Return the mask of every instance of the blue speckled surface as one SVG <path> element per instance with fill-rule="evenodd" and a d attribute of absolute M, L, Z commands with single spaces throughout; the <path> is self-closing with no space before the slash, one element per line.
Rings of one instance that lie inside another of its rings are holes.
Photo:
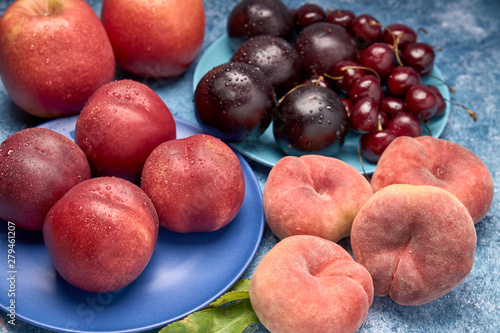
<path fill-rule="evenodd" d="M 402 307 L 387 298 L 376 297 L 360 332 L 500 332 L 499 308 L 500 304 L 500 238 L 498 186 L 500 179 L 500 161 L 498 152 L 500 148 L 500 126 L 498 118 L 500 102 L 500 21 L 500 2 L 496 0 L 460 0 L 454 1 L 434 0 L 340 0 L 335 2 L 324 0 L 311 1 L 327 8 L 343 8 L 353 10 L 356 14 L 369 13 L 386 25 L 398 22 L 404 23 L 414 28 L 425 27 L 429 33 L 420 37 L 424 41 L 441 46 L 444 50 L 437 53 L 436 61 L 445 78 L 456 90 L 451 100 L 468 106 L 478 114 L 478 122 L 474 123 L 464 110 L 453 106 L 449 121 L 441 137 L 463 145 L 478 155 L 490 169 L 495 183 L 495 197 L 489 213 L 476 227 L 478 237 L 476 255 L 473 269 L 465 281 L 448 294 L 435 301 L 419 307 Z M 185 74 L 175 79 L 161 80 L 134 78 L 149 85 L 161 96 L 176 117 L 195 122 L 192 105 L 192 80 L 195 64 Z M 43 120 L 25 114 L 13 104 L 0 83 L 0 142 L 15 131 L 40 124 Z M 224 33 L 227 15 L 237 1 L 217 0 L 204 0 L 207 18 L 204 49 Z M 243 278 L 250 278 L 259 260 L 276 242 L 276 238 L 266 229 L 259 251 Z M 6 315 L 2 312 L 0 319 L 0 331 L 25 332 L 49 332 L 18 321 L 15 327 L 6 323 Z M 250 161 L 262 188 L 270 169 Z M 268 332 L 260 325 L 253 325 L 245 331 L 252 332 Z M 283 0 L 290 8 L 297 7 L 305 1 Z M 99 15 L 102 1 L 88 0 Z M 0 13 L 13 1 L 1 0 Z M 117 79 L 129 77 L 126 73 L 118 72 Z M 344 239 L 341 244 L 347 246 L 348 242 Z M 141 316 L 139 308 L 136 315 Z"/>

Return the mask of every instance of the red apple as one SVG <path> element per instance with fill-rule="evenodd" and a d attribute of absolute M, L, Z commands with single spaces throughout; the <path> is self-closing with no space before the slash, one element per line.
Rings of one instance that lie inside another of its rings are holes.
<path fill-rule="evenodd" d="M 138 186 L 121 178 L 109 177 L 99 177 L 86 180 L 71 189 L 52 207 L 46 217 L 43 229 L 44 241 L 51 259 L 58 273 L 69 283 L 81 289 L 92 292 L 112 292 L 129 285 L 140 275 L 148 263 L 154 251 L 159 229 L 158 216 L 150 199 Z"/>
<path fill-rule="evenodd" d="M 11 4 L 0 18 L 0 76 L 8 94 L 19 107 L 30 114 L 43 117 L 60 117 L 78 113 L 92 93 L 104 84 L 112 80 L 115 72 L 115 60 L 109 39 L 99 19 L 91 7 L 84 0 L 19 0 Z"/>
<path fill-rule="evenodd" d="M 186 71 L 198 55 L 201 50 L 205 32 L 205 13 L 202 0 L 186 0 L 182 1 L 172 0 L 159 1 L 119 0 L 103 0 L 101 18 L 113 46 L 118 65 L 126 71 L 136 75 L 148 77 L 171 77 L 179 75 Z"/>

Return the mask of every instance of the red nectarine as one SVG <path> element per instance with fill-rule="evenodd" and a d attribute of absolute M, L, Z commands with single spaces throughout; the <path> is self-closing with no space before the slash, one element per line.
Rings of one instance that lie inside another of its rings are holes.
<path fill-rule="evenodd" d="M 158 217 L 150 199 L 139 187 L 124 179 L 112 177 L 100 177 L 90 179 L 79 184 L 66 193 L 52 208 L 47 215 L 43 229 L 44 240 L 50 257 L 58 273 L 69 283 L 84 290 L 92 292 L 109 292 L 118 290 L 132 283 L 142 272 L 151 258 L 156 242 L 159 228 Z"/>
<path fill-rule="evenodd" d="M 18 227 L 30 230 L 41 231 L 45 217 L 52 206 L 69 190 L 78 183 L 91 177 L 89 164 L 81 149 L 72 141 L 61 134 L 45 128 L 29 128 L 15 133 L 8 137 L 0 146 L 0 218 L 8 221 L 15 222 Z"/>

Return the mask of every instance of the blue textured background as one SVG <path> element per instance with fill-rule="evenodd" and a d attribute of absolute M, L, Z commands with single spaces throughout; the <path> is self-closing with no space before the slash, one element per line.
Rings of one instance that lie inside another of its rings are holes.
<path fill-rule="evenodd" d="M 419 307 L 405 307 L 397 305 L 388 298 L 376 297 L 360 332 L 500 332 L 499 306 L 500 302 L 500 239 L 498 185 L 500 181 L 499 155 L 500 143 L 500 125 L 498 120 L 500 99 L 500 0 L 459 0 L 455 1 L 433 0 L 364 0 L 312 1 L 327 9 L 343 8 L 353 10 L 356 14 L 369 13 L 386 25 L 398 22 L 404 23 L 414 28 L 423 27 L 428 30 L 428 35 L 421 35 L 420 39 L 443 48 L 437 55 L 436 61 L 445 78 L 456 90 L 451 100 L 468 106 L 478 114 L 478 122 L 474 123 L 464 110 L 453 106 L 448 123 L 441 137 L 465 146 L 479 156 L 489 168 L 495 181 L 495 197 L 489 213 L 476 227 L 478 238 L 474 266 L 471 273 L 462 284 L 440 299 Z M 192 106 L 192 80 L 195 64 L 185 74 L 177 78 L 165 80 L 139 79 L 155 90 L 163 99 L 176 117 L 196 123 Z M 0 82 L 0 142 L 16 131 L 40 124 L 43 120 L 27 115 L 13 104 Z M 224 33 L 227 16 L 237 1 L 217 0 L 205 0 L 207 23 L 203 50 Z M 259 260 L 276 242 L 276 238 L 266 229 L 261 246 L 253 262 L 242 278 L 250 278 Z M 3 311 L 0 318 L 0 331 L 27 332 L 49 332 L 18 321 L 15 327 L 8 325 Z M 249 161 L 262 187 L 270 169 Z M 260 325 L 251 325 L 246 332 L 268 332 Z M 296 8 L 305 1 L 283 0 L 291 8 Z M 102 1 L 88 0 L 99 15 Z M 0 0 L 0 14 L 13 1 Z M 130 77 L 119 71 L 116 79 Z M 342 244 L 347 246 L 348 242 L 344 240 Z M 141 315 L 137 308 L 137 316 Z"/>

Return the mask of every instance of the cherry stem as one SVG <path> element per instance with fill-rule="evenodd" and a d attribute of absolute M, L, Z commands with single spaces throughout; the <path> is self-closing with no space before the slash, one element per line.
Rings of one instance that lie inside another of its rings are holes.
<path fill-rule="evenodd" d="M 424 120 L 426 121 L 421 121 L 421 123 L 427 131 L 429 134 L 429 136 L 433 136 L 432 133 L 431 129 L 428 126 L 428 124 L 429 120 Z"/>
<path fill-rule="evenodd" d="M 418 34 L 419 32 L 423 32 L 424 34 L 428 34 L 428 31 L 425 29 L 420 27 L 420 28 L 417 29 L 417 34 L 415 42 L 419 41 L 418 40 Z"/>
<path fill-rule="evenodd" d="M 375 22 L 371 22 L 371 25 L 379 25 L 383 27 L 392 37 L 393 39 L 393 43 L 392 47 L 395 53 L 395 56 L 397 61 L 400 66 L 403 66 L 403 64 L 400 58 L 399 53 L 399 43 L 401 36 L 400 34 L 396 35 L 394 33 L 391 29 L 384 25 L 380 23 Z"/>
<path fill-rule="evenodd" d="M 474 122 L 477 122 L 477 114 L 473 111 L 467 107 L 461 104 L 453 102 L 447 99 L 444 99 L 451 104 L 462 108 L 466 110 L 469 115 L 473 118 Z"/>
<path fill-rule="evenodd" d="M 361 141 L 360 139 L 358 142 L 357 149 L 357 151 L 360 162 L 361 167 L 364 175 L 365 177 L 368 181 L 369 182 L 371 181 L 369 177 L 364 168 L 363 160 L 362 157 L 360 149 Z"/>
<path fill-rule="evenodd" d="M 326 73 L 324 73 L 323 76 L 333 80 L 340 80 L 344 79 L 344 76 L 333 76 Z"/>
<path fill-rule="evenodd" d="M 401 37 L 401 35 L 397 35 L 395 40 L 394 49 L 396 59 L 399 65 L 402 66 L 404 65 L 400 57 L 399 52 L 399 41 Z"/>
<path fill-rule="evenodd" d="M 374 73 L 380 83 L 381 81 L 381 79 L 379 75 L 376 71 L 371 68 L 362 66 L 344 66 L 339 69 L 342 71 L 344 71 L 348 69 L 361 69 L 370 71 Z M 326 73 L 322 74 L 326 77 L 334 80 L 338 80 L 344 78 L 342 77 L 335 77 Z"/>
<path fill-rule="evenodd" d="M 278 104 L 279 106 L 284 99 L 286 97 L 291 93 L 297 89 L 304 86 L 317 85 L 316 83 L 304 83 L 296 86 L 291 89 L 283 96 L 279 99 Z"/>
<path fill-rule="evenodd" d="M 322 83 L 320 82 L 325 82 L 325 80 L 324 76 L 320 75 L 322 76 L 319 76 L 315 84 L 315 85 L 319 85 Z"/>
<path fill-rule="evenodd" d="M 437 80 L 446 85 L 451 93 L 455 93 L 456 92 L 454 88 L 452 86 L 442 79 L 438 77 L 431 74 L 427 74 L 427 76 L 431 77 Z"/>

